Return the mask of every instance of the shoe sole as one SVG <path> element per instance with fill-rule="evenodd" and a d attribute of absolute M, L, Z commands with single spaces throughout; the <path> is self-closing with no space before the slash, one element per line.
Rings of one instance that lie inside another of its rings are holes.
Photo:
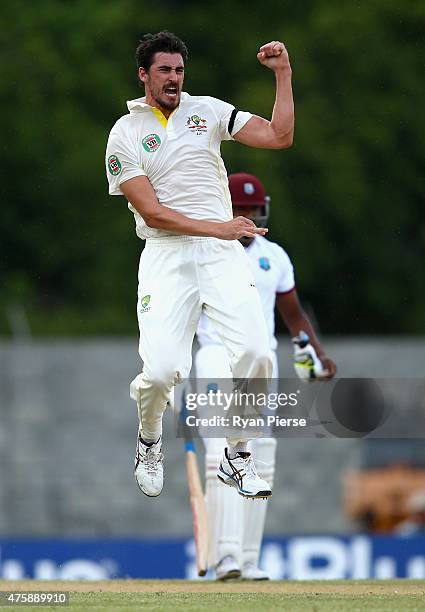
<path fill-rule="evenodd" d="M 272 491 L 260 491 L 254 495 L 248 495 L 240 491 L 238 486 L 232 478 L 230 477 L 226 480 L 217 473 L 217 478 L 224 484 L 233 488 L 237 489 L 238 494 L 246 499 L 263 499 L 268 500 L 272 495 Z"/>
<path fill-rule="evenodd" d="M 242 580 L 245 581 L 254 582 L 263 581 L 267 581 L 271 579 L 269 577 L 253 578 L 247 578 L 242 576 Z"/>
<path fill-rule="evenodd" d="M 236 569 L 232 570 L 231 570 L 224 575 L 225 576 L 217 577 L 217 581 L 224 582 L 222 581 L 234 580 L 239 579 L 241 576 L 241 571 Z"/>

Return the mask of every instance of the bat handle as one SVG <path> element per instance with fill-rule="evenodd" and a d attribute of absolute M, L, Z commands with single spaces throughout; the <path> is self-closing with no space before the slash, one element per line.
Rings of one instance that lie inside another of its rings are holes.
<path fill-rule="evenodd" d="M 185 448 L 186 452 L 193 451 L 191 452 L 195 452 L 195 447 L 194 443 L 192 439 L 187 439 L 189 440 L 185 440 Z"/>

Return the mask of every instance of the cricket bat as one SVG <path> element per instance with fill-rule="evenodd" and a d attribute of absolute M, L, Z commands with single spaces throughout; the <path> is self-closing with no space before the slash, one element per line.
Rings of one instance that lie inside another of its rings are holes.
<path fill-rule="evenodd" d="M 197 571 L 199 576 L 205 576 L 207 572 L 208 544 L 208 531 L 207 508 L 201 483 L 195 449 L 192 440 L 187 440 L 185 444 L 186 454 L 186 464 L 189 494 L 192 512 L 193 528 L 196 552 Z"/>
<path fill-rule="evenodd" d="M 193 529 L 195 543 L 197 571 L 199 576 L 205 576 L 207 572 L 208 546 L 208 519 L 206 503 L 200 477 L 195 447 L 190 431 L 189 426 L 183 426 L 185 440 L 186 462 L 187 478 L 192 515 Z M 185 393 L 183 397 L 181 412 L 181 417 L 183 424 L 187 412 L 185 398 Z"/>

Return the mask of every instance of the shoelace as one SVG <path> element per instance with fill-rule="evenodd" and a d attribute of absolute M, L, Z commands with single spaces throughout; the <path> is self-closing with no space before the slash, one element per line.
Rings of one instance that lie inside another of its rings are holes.
<path fill-rule="evenodd" d="M 148 473 L 153 474 L 157 473 L 157 465 L 161 462 L 163 458 L 163 454 L 154 452 L 152 449 L 148 448 L 145 454 L 141 459 L 141 463 L 145 465 Z"/>
<path fill-rule="evenodd" d="M 139 463 L 143 463 L 146 467 L 148 474 L 156 474 L 157 468 L 159 463 L 163 460 L 164 456 L 162 453 L 156 453 L 152 448 L 148 448 L 145 453 L 137 452 L 137 458 Z"/>
<path fill-rule="evenodd" d="M 251 455 L 246 461 L 246 465 L 245 469 L 247 477 L 257 477 L 257 473 L 254 461 L 253 460 Z"/>
<path fill-rule="evenodd" d="M 258 476 L 256 470 L 255 464 L 253 460 L 251 455 L 245 458 L 243 456 L 238 458 L 243 460 L 243 465 L 237 470 L 237 474 L 242 478 L 246 477 L 252 477 L 256 478 Z"/>

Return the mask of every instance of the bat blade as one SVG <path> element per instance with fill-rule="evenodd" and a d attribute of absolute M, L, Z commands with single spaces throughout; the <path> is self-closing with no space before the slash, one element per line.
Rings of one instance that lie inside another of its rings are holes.
<path fill-rule="evenodd" d="M 194 537 L 195 543 L 196 553 L 197 571 L 199 576 L 205 576 L 207 572 L 208 546 L 208 528 L 207 509 L 200 478 L 197 460 L 195 450 L 192 442 L 186 442 L 186 465 L 190 500 L 192 512 Z"/>

